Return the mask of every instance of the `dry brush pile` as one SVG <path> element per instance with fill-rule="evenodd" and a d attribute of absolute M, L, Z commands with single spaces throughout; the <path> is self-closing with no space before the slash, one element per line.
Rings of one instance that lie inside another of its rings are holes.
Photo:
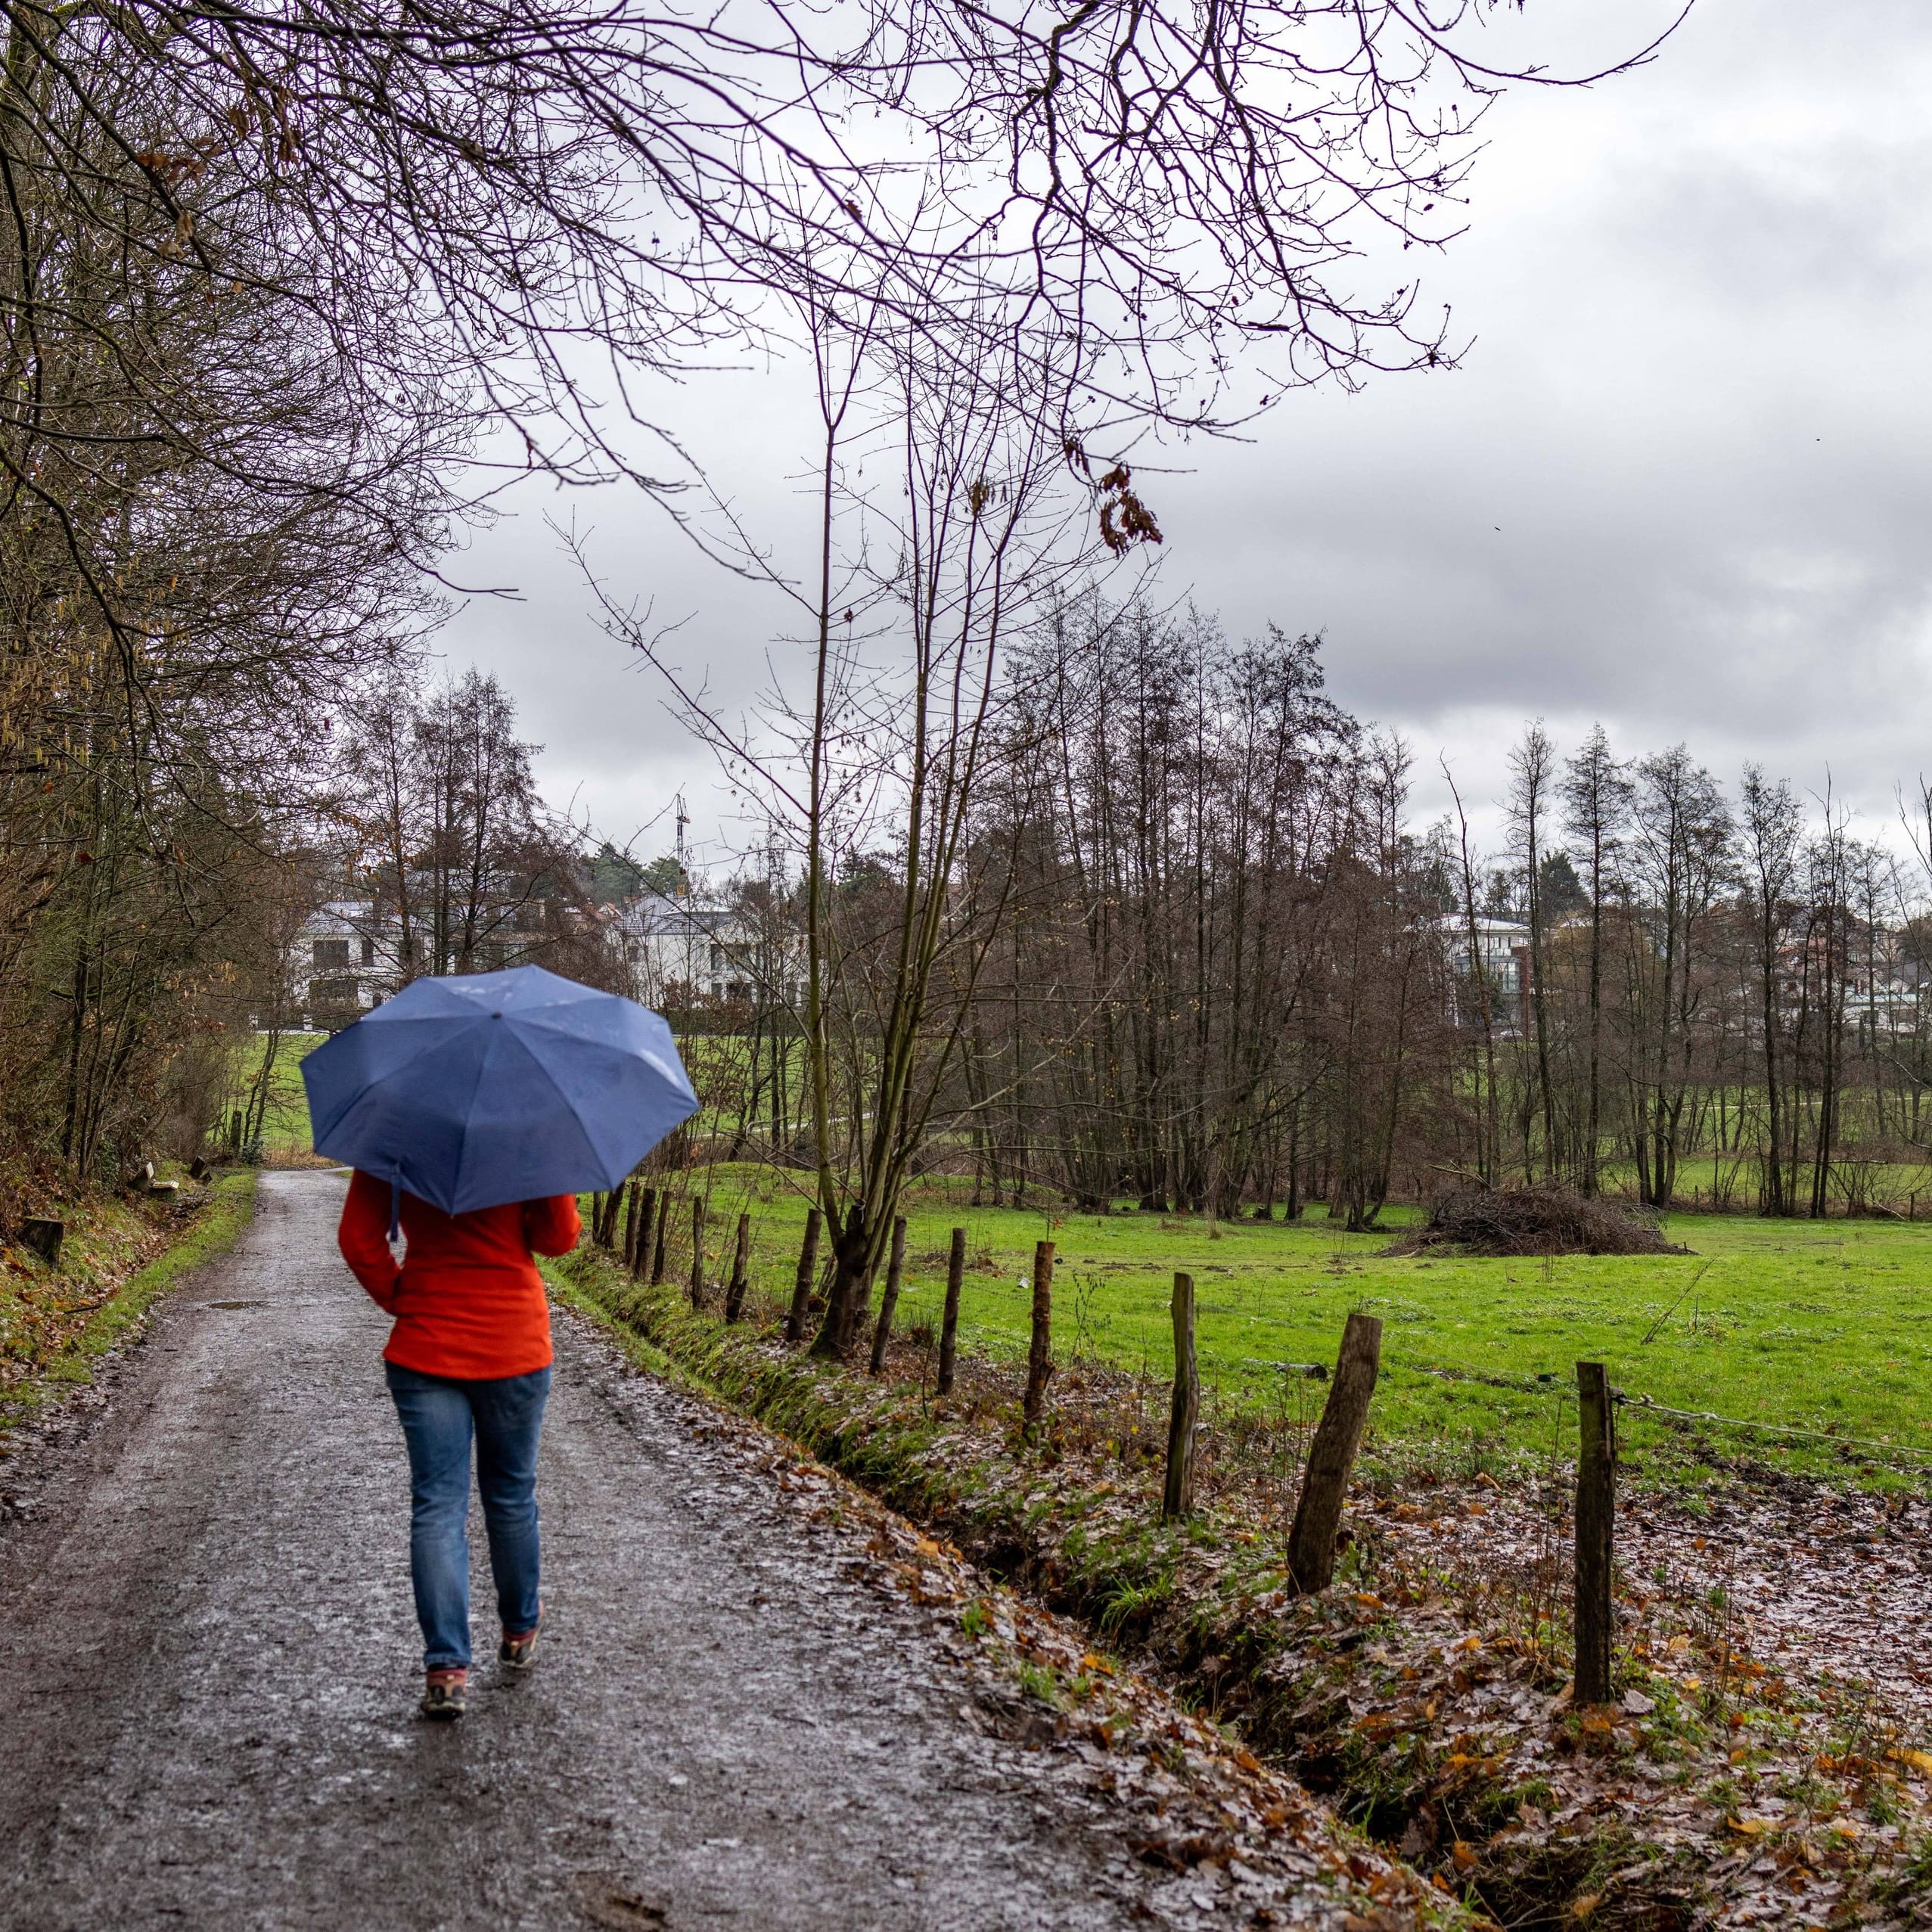
<path fill-rule="evenodd" d="M 1447 1194 L 1433 1204 L 1427 1222 L 1386 1251 L 1400 1256 L 1446 1250 L 1470 1256 L 1519 1257 L 1567 1255 L 1683 1254 L 1690 1250 L 1666 1241 L 1654 1216 L 1618 1202 L 1552 1190 L 1499 1190 L 1471 1188 Z"/>

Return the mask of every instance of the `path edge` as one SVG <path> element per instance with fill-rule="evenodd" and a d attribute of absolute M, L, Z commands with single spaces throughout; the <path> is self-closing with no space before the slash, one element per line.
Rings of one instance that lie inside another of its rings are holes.
<path fill-rule="evenodd" d="M 94 1381 L 95 1366 L 103 1358 L 141 1336 L 154 1306 L 191 1272 L 231 1251 L 253 1220 L 256 1202 L 258 1172 L 251 1167 L 218 1176 L 203 1207 L 162 1251 L 111 1291 L 73 1341 L 36 1372 L 0 1396 L 0 1453 L 5 1452 L 8 1436 Z"/>

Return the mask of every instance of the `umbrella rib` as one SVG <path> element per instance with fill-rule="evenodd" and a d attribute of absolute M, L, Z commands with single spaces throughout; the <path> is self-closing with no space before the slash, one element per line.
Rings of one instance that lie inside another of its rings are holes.
<path fill-rule="evenodd" d="M 451 1213 L 458 1212 L 454 1204 L 461 1198 L 464 1171 L 469 1157 L 470 1132 L 469 1123 L 476 1104 L 477 1097 L 503 1036 L 501 1027 L 493 1027 L 486 1049 L 478 1061 L 476 1076 L 464 1112 L 455 1179 L 450 1191 Z"/>
<path fill-rule="evenodd" d="M 694 1090 L 691 1086 L 688 1073 L 676 1055 L 675 1044 L 668 1065 L 656 1043 L 593 1042 L 613 1050 L 635 1055 L 666 1078 L 682 1080 L 691 1096 L 694 1113 L 697 1107 Z M 577 1029 L 564 1027 L 535 1013 L 517 1014 L 520 1023 L 546 1029 L 582 1042 L 587 1036 Z M 648 1009 L 641 1009 L 650 1019 L 662 1018 Z"/>

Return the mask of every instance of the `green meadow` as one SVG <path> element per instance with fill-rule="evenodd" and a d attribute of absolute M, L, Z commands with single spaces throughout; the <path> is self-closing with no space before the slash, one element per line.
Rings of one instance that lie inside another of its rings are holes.
<path fill-rule="evenodd" d="M 1772 1221 L 1746 1216 L 1678 1213 L 1665 1230 L 1688 1255 L 1515 1260 L 1396 1257 L 1385 1253 L 1414 1211 L 1393 1210 L 1381 1232 L 1350 1235 L 1315 1209 L 1299 1222 L 1221 1222 L 1123 1210 L 1106 1215 L 971 1207 L 961 1182 L 927 1182 L 909 1202 L 908 1266 L 896 1325 L 902 1334 L 939 1324 L 951 1227 L 968 1228 L 969 1263 L 961 1303 L 961 1343 L 996 1354 L 1023 1354 L 1027 1344 L 1035 1243 L 1055 1243 L 1055 1346 L 1059 1356 L 1086 1356 L 1165 1380 L 1173 1372 L 1169 1297 L 1176 1270 L 1195 1278 L 1199 1359 L 1216 1401 L 1307 1419 L 1319 1410 L 1322 1385 L 1298 1370 L 1332 1361 L 1347 1314 L 1363 1309 L 1383 1320 L 1383 1365 L 1373 1424 L 1381 1448 L 1471 1470 L 1558 1453 L 1574 1442 L 1574 1364 L 1600 1359 L 1627 1395 L 1726 1420 L 1666 1424 L 1629 1403 L 1621 1411 L 1622 1443 L 1635 1469 L 1672 1476 L 1722 1457 L 1745 1456 L 1811 1473 L 1881 1484 L 1911 1481 L 1932 1459 L 1932 1224 L 1883 1220 Z M 753 1281 L 774 1301 L 787 1298 L 805 1217 L 806 1177 L 740 1164 L 695 1172 L 691 1180 L 710 1192 L 711 1272 L 726 1270 L 735 1215 L 754 1215 Z M 285 1040 L 274 1078 L 264 1146 L 271 1159 L 309 1145 L 298 1064 L 319 1036 Z M 671 1267 L 680 1279 L 688 1268 L 688 1220 L 679 1207 Z"/>
<path fill-rule="evenodd" d="M 1323 1390 L 1297 1366 L 1332 1362 L 1346 1315 L 1362 1309 L 1384 1323 L 1374 1426 L 1384 1446 L 1474 1468 L 1573 1448 L 1575 1363 L 1601 1359 L 1624 1391 L 1676 1409 L 1715 1412 L 1725 1424 L 1666 1424 L 1626 1404 L 1621 1424 L 1626 1455 L 1660 1474 L 1729 1455 L 1879 1483 L 1906 1480 L 1932 1454 L 1932 1226 L 1878 1221 L 1785 1222 L 1705 1214 L 1671 1216 L 1665 1231 L 1688 1255 L 1515 1260 L 1396 1257 L 1384 1252 L 1413 1213 L 1397 1211 L 1386 1232 L 1350 1236 L 1315 1212 L 1299 1223 L 1219 1222 L 1126 1211 L 1104 1216 L 971 1208 L 930 1187 L 910 1205 L 907 1275 L 896 1325 L 902 1331 L 940 1320 L 950 1227 L 966 1226 L 971 1261 L 961 1300 L 961 1340 L 994 1353 L 1023 1353 L 1027 1343 L 1034 1244 L 1054 1242 L 1055 1353 L 1086 1354 L 1165 1379 L 1173 1372 L 1169 1296 L 1175 1270 L 1195 1278 L 1201 1368 L 1222 1401 L 1312 1416 Z M 732 1216 L 753 1209 L 759 1283 L 775 1296 L 787 1289 L 805 1207 L 748 1169 L 720 1170 L 713 1197 L 714 1269 L 727 1263 Z M 1781 1435 L 1732 1423 L 1815 1433 Z"/>
<path fill-rule="evenodd" d="M 300 1061 L 329 1036 L 323 1033 L 289 1032 L 281 1036 L 274 1064 L 269 1073 L 269 1095 L 262 1117 L 262 1152 L 270 1164 L 311 1152 L 309 1119 L 300 1070 Z M 241 1105 L 241 1095 L 259 1075 L 263 1058 L 262 1042 L 258 1037 L 244 1042 L 236 1054 L 234 1073 L 238 1095 L 232 1104 Z"/>

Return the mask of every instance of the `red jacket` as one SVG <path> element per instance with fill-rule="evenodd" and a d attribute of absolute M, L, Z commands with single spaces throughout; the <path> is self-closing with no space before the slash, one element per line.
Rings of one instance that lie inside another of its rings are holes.
<path fill-rule="evenodd" d="M 561 1255 L 574 1247 L 582 1229 L 574 1196 L 567 1195 L 480 1210 L 453 1216 L 405 1191 L 400 1197 L 400 1220 L 407 1247 L 399 1269 L 387 1244 L 392 1194 L 390 1183 L 358 1170 L 353 1176 L 337 1237 L 341 1253 L 362 1287 L 396 1322 L 384 1353 L 386 1360 L 421 1373 L 458 1380 L 493 1379 L 526 1374 L 550 1365 L 552 1357 L 547 1298 L 533 1254 Z"/>

